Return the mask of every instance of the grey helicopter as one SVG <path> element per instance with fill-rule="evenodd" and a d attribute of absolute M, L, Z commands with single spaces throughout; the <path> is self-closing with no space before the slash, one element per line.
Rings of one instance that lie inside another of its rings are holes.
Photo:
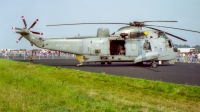
<path fill-rule="evenodd" d="M 178 49 L 174 45 L 172 41 L 167 35 L 171 36 L 183 41 L 188 41 L 184 39 L 164 31 L 152 27 L 159 27 L 168 28 L 187 31 L 193 32 L 200 33 L 199 31 L 190 30 L 178 28 L 162 26 L 151 25 L 147 25 L 144 23 L 151 22 L 178 22 L 176 21 L 141 21 L 143 22 L 136 21 L 128 23 L 84 23 L 64 24 L 46 25 L 49 26 L 74 25 L 95 24 L 120 24 L 125 26 L 120 28 L 119 30 L 111 34 L 109 32 L 109 28 L 98 28 L 96 36 L 76 36 L 72 37 L 50 38 L 44 38 L 40 36 L 44 33 L 36 32 L 29 29 L 33 28 L 38 21 L 38 18 L 28 29 L 24 16 L 21 17 L 25 27 L 23 28 L 12 27 L 12 29 L 18 30 L 15 32 L 22 36 L 17 40 L 17 44 L 22 38 L 22 37 L 26 38 L 31 44 L 43 49 L 53 50 L 75 54 L 77 59 L 80 62 L 76 66 L 80 66 L 84 63 L 95 62 L 100 62 L 102 66 L 106 64 L 110 65 L 113 62 L 132 62 L 136 64 L 141 65 L 145 62 L 150 62 L 150 67 L 156 68 L 159 62 L 163 63 L 167 61 L 173 60 L 178 54 Z M 142 28 L 143 27 L 151 29 L 152 30 L 147 30 L 143 31 Z"/>

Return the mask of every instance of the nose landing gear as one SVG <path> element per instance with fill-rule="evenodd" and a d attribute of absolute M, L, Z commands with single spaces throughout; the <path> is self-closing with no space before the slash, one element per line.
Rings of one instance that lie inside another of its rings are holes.
<path fill-rule="evenodd" d="M 152 60 L 150 66 L 152 68 L 157 68 L 157 62 L 154 60 Z"/>

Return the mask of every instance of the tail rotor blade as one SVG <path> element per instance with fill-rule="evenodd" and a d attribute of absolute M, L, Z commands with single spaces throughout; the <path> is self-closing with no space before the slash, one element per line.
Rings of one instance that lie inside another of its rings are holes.
<path fill-rule="evenodd" d="M 17 30 L 22 30 L 22 28 L 12 27 L 12 29 Z"/>
<path fill-rule="evenodd" d="M 37 18 L 36 20 L 31 26 L 28 30 L 32 28 L 33 28 L 33 27 L 39 20 Z"/>
<path fill-rule="evenodd" d="M 43 33 L 39 32 L 31 31 L 32 33 L 40 35 L 43 35 Z"/>
<path fill-rule="evenodd" d="M 22 35 L 16 42 L 17 43 L 22 39 Z"/>
<path fill-rule="evenodd" d="M 26 30 L 27 27 L 26 21 L 23 15 L 22 17 L 23 22 Z"/>

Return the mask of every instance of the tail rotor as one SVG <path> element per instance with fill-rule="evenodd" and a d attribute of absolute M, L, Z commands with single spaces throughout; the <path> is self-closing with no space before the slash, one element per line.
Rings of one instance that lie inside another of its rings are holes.
<path fill-rule="evenodd" d="M 26 31 L 24 29 L 28 30 L 34 34 L 43 35 L 43 33 L 39 32 L 31 31 L 30 29 L 34 27 L 35 25 L 39 20 L 37 18 L 32 25 L 27 29 L 27 24 L 25 19 L 23 15 L 22 17 L 22 20 L 24 24 L 24 28 L 12 27 L 13 30 L 18 30 L 23 32 L 23 30 Z M 22 38 L 24 36 L 21 36 L 16 42 L 18 43 Z"/>

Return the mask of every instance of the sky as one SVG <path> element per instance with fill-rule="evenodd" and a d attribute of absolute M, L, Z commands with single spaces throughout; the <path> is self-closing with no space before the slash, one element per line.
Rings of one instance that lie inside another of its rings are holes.
<path fill-rule="evenodd" d="M 135 21 L 154 21 L 158 20 L 175 21 L 179 21 L 175 23 L 145 23 L 148 25 L 153 25 L 166 26 L 187 29 L 191 30 L 200 31 L 200 0 L 0 0 L 0 29 L 1 33 L 0 38 L 0 49 L 35 49 L 35 46 L 31 46 L 29 42 L 24 38 L 18 43 L 15 41 L 21 36 L 15 33 L 15 31 L 10 28 L 14 26 L 22 28 L 24 27 L 21 16 L 25 16 L 26 22 L 29 28 L 35 20 L 39 19 L 38 23 L 30 30 L 41 32 L 45 34 L 41 37 L 47 38 L 52 37 L 60 38 L 58 37 L 70 37 L 79 35 L 82 36 L 95 36 L 98 28 L 108 28 L 111 34 L 116 31 L 124 25 L 89 25 L 67 26 L 45 26 L 51 24 L 60 24 L 88 22 L 112 22 L 129 23 Z M 156 28 L 178 36 L 187 40 L 187 42 L 184 42 L 170 36 L 167 36 L 176 44 L 186 44 L 191 46 L 200 45 L 200 33 L 197 33 L 171 29 L 155 27 Z M 151 30 L 147 29 L 143 28 L 143 30 Z"/>

